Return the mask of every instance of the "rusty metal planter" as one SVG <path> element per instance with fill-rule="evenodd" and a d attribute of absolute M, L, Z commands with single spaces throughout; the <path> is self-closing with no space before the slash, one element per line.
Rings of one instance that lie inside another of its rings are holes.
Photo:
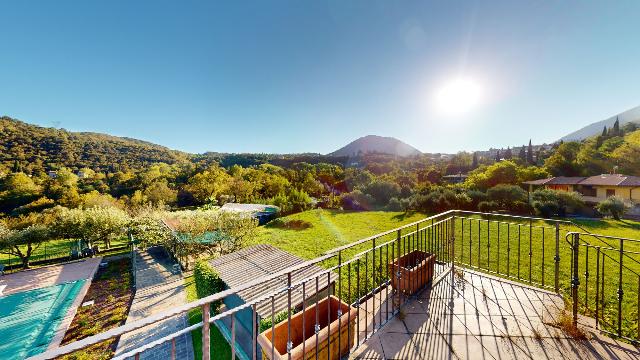
<path fill-rule="evenodd" d="M 394 274 L 391 277 L 391 284 L 393 288 L 405 294 L 414 294 L 433 280 L 435 260 L 436 258 L 435 254 L 428 253 L 422 251 L 416 250 L 404 255 L 388 264 L 390 274 Z"/>
<path fill-rule="evenodd" d="M 292 344 L 291 359 L 316 359 L 316 347 L 319 360 L 329 358 L 338 359 L 342 356 L 347 355 L 354 344 L 355 333 L 354 329 L 357 315 L 357 309 L 351 307 L 333 295 L 320 301 L 315 305 L 309 307 L 303 312 L 299 312 L 291 317 L 291 340 Z M 262 359 L 287 359 L 288 320 L 284 320 L 259 335 L 257 340 L 262 350 Z M 316 320 L 316 310 L 318 314 L 319 328 L 317 339 L 315 330 Z M 342 317 L 338 317 L 338 309 L 342 312 Z M 304 320 L 304 339 L 303 336 L 303 316 Z M 272 356 L 272 345 L 274 351 Z"/>

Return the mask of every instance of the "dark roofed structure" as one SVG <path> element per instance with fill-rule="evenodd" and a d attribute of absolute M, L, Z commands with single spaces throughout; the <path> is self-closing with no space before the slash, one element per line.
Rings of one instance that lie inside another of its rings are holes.
<path fill-rule="evenodd" d="M 266 276 L 275 274 L 287 268 L 302 264 L 305 260 L 270 245 L 262 244 L 249 247 L 230 254 L 225 255 L 210 261 L 211 266 L 217 271 L 220 277 L 228 287 L 236 287 Z M 272 294 L 277 289 L 284 290 L 274 298 L 274 307 L 276 313 L 287 309 L 287 294 L 285 290 L 287 286 L 287 276 L 283 275 L 252 288 L 240 291 L 238 295 L 243 304 Z M 316 265 L 292 272 L 292 284 L 322 273 L 326 270 Z M 319 290 L 323 291 L 334 284 L 338 275 L 332 272 L 328 277 L 325 273 L 320 277 Z M 258 303 L 256 310 L 259 317 L 271 316 L 271 299 Z M 302 292 L 300 286 L 292 292 L 292 306 L 296 306 L 302 303 Z M 309 298 L 318 292 L 315 287 L 315 279 L 306 285 L 306 297 Z"/>

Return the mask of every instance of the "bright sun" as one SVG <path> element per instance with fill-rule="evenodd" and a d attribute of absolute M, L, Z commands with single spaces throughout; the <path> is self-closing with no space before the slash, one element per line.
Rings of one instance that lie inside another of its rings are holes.
<path fill-rule="evenodd" d="M 476 82 L 467 78 L 458 78 L 444 84 L 436 93 L 436 103 L 438 110 L 445 114 L 456 115 L 467 113 L 472 110 L 482 102 L 483 88 Z"/>

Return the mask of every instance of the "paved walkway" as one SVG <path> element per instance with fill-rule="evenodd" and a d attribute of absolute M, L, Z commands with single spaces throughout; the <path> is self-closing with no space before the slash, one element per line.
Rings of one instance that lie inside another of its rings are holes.
<path fill-rule="evenodd" d="M 136 256 L 136 293 L 127 319 L 128 323 L 171 308 L 186 303 L 186 295 L 183 277 L 179 274 L 172 274 L 172 268 L 173 262 L 163 249 L 158 247 L 152 247 L 146 251 L 138 252 Z M 121 337 L 116 351 L 116 355 L 122 354 L 148 343 L 188 327 L 187 315 L 181 315 L 138 330 Z M 194 358 L 192 340 L 190 334 L 180 336 L 176 340 L 176 359 L 190 360 Z M 171 343 L 167 342 L 141 354 L 140 359 L 170 359 L 171 351 Z"/>
<path fill-rule="evenodd" d="M 466 270 L 463 275 L 448 276 L 429 291 L 425 291 L 406 305 L 401 316 L 394 317 L 377 333 L 364 342 L 351 357 L 366 359 L 581 359 L 640 359 L 640 352 L 630 345 L 590 331 L 587 335 L 589 340 L 577 340 L 570 337 L 554 325 L 564 306 L 562 298 L 552 293 Z M 361 324 L 361 337 L 373 314 L 386 318 L 386 305 L 384 301 L 369 299 L 368 322 Z M 364 309 L 360 311 L 360 322 L 363 318 Z"/>

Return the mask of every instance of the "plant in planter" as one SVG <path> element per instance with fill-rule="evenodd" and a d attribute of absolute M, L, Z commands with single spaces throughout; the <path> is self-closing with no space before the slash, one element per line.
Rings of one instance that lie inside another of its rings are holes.
<path fill-rule="evenodd" d="M 317 349 L 318 358 L 325 359 L 330 357 L 336 359 L 348 354 L 354 343 L 357 309 L 350 306 L 334 296 L 319 301 L 317 305 L 312 306 L 292 316 L 290 324 L 291 331 L 290 338 L 291 343 L 287 344 L 289 339 L 288 334 L 289 325 L 287 318 L 259 335 L 257 340 L 262 350 L 263 359 L 288 359 L 288 347 L 290 347 L 291 359 L 315 359 Z M 316 327 L 316 314 L 318 323 Z"/>
<path fill-rule="evenodd" d="M 415 250 L 404 255 L 388 264 L 390 274 L 394 274 L 391 277 L 391 284 L 393 288 L 405 294 L 413 294 L 415 293 L 433 280 L 434 268 L 436 255 L 418 250 Z"/>

